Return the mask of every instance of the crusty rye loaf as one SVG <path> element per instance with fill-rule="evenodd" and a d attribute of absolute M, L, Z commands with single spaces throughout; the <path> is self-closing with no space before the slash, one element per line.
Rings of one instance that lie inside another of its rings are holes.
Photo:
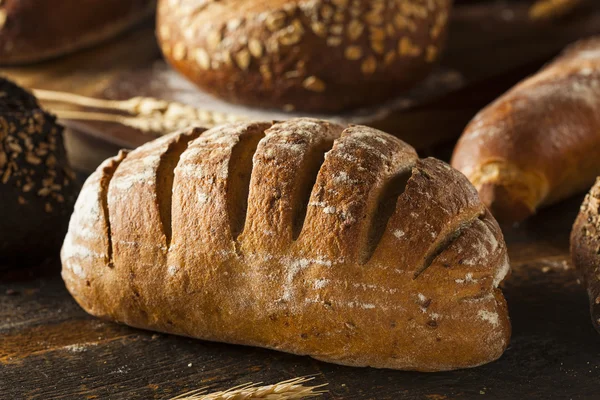
<path fill-rule="evenodd" d="M 394 97 L 426 76 L 438 58 L 445 40 L 447 23 L 453 0 L 224 0 L 159 0 L 157 34 L 165 57 L 174 67 L 207 92 L 229 101 L 253 106 L 282 108 L 288 110 L 333 111 L 377 104 Z"/>
<path fill-rule="evenodd" d="M 509 342 L 510 326 L 505 301 L 498 286 L 509 270 L 506 248 L 500 229 L 464 176 L 437 159 L 419 159 L 414 149 L 391 135 L 363 126 L 343 127 L 320 120 L 298 119 L 273 124 L 256 122 L 225 125 L 204 132 L 197 128 L 173 134 L 107 160 L 87 181 L 79 198 L 62 251 L 63 277 L 70 292 L 83 308 L 94 315 L 138 327 L 215 341 L 266 347 L 345 365 L 435 371 L 476 366 L 499 358 Z"/>
<path fill-rule="evenodd" d="M 31 63 L 62 55 L 89 46 L 116 35 L 153 14 L 155 10 L 156 0 L 0 0 L 0 65 Z"/>
<path fill-rule="evenodd" d="M 34 96 L 11 82 L 0 77 L 0 268 L 7 266 L 22 266 L 30 262 L 38 262 L 49 256 L 57 257 L 66 231 L 79 186 L 75 181 L 75 176 L 69 165 L 63 141 L 63 127 L 56 122 L 56 118 L 40 108 Z"/>
<path fill-rule="evenodd" d="M 600 332 L 600 178 L 598 178 L 595 184 L 587 195 L 581 207 L 580 212 L 574 224 L 571 236 L 571 254 L 573 262 L 575 266 L 581 274 L 589 296 L 592 321 L 595 328 Z"/>
<path fill-rule="evenodd" d="M 535 75 L 523 81 L 478 114 L 468 126 L 456 146 L 451 165 L 465 174 L 478 190 L 484 202 L 500 222 L 518 222 L 532 215 L 539 207 L 553 203 L 589 188 L 600 173 L 600 45 L 600 36 L 579 42 L 571 46 L 558 58 Z"/>

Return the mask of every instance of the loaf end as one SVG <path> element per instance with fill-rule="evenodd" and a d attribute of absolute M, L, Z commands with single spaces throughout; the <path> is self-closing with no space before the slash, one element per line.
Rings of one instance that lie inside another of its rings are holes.
<path fill-rule="evenodd" d="M 548 191 L 546 181 L 538 174 L 523 170 L 511 164 L 504 162 L 493 162 L 481 166 L 476 172 L 467 176 L 476 188 L 483 203 L 487 206 L 498 221 L 503 224 L 518 223 L 534 214 L 539 205 L 543 203 Z"/>

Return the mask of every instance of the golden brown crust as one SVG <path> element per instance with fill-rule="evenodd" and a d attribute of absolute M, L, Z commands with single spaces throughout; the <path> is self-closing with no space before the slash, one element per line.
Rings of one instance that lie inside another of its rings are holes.
<path fill-rule="evenodd" d="M 55 57 L 96 44 L 120 33 L 154 13 L 156 0 L 56 0 L 50 1 L 28 0 L 0 0 L 0 65 L 32 63 Z"/>
<path fill-rule="evenodd" d="M 164 55 L 174 67 L 203 89 L 228 101 L 256 106 L 318 111 L 332 111 L 380 103 L 424 78 L 437 59 L 444 42 L 448 15 L 453 0 L 408 0 L 400 2 L 392 0 L 269 0 L 253 1 L 231 0 L 161 0 L 158 9 L 157 33 Z"/>
<path fill-rule="evenodd" d="M 600 332 L 600 178 L 599 178 L 586 197 L 581 207 L 580 212 L 574 224 L 571 236 L 571 254 L 574 265 L 579 271 L 583 278 L 589 297 L 592 322 L 597 331 Z"/>
<path fill-rule="evenodd" d="M 508 344 L 510 329 L 506 305 L 498 286 L 508 272 L 508 259 L 501 231 L 464 176 L 436 159 L 418 160 L 415 150 L 391 135 L 358 125 L 346 129 L 328 122 L 310 119 L 297 119 L 275 124 L 257 123 L 233 124 L 185 136 L 189 143 L 174 169 L 171 209 L 171 242 L 166 241 L 159 213 L 160 197 L 171 190 L 153 178 L 173 146 L 185 133 L 175 134 L 132 151 L 117 168 L 109 185 L 108 201 L 114 268 L 84 257 L 74 244 L 88 249 L 88 255 L 104 251 L 84 235 L 96 197 L 87 196 L 78 203 L 63 250 L 63 277 L 74 298 L 90 313 L 139 327 L 210 340 L 272 348 L 346 365 L 432 371 L 471 367 L 498 359 Z M 93 268 L 101 271 L 89 286 L 81 284 Z M 97 179 L 93 175 L 83 193 L 95 193 Z M 242 197 L 247 192 L 247 211 Z M 231 207 L 232 197 L 239 208 Z"/>
<path fill-rule="evenodd" d="M 600 115 L 597 111 L 600 107 L 600 38 L 579 42 L 566 50 L 564 54 L 537 74 L 519 84 L 478 114 L 466 129 L 455 148 L 452 165 L 466 175 L 479 191 L 484 202 L 499 220 L 509 222 L 519 221 L 533 214 L 538 207 L 558 201 L 589 187 L 600 171 Z"/>

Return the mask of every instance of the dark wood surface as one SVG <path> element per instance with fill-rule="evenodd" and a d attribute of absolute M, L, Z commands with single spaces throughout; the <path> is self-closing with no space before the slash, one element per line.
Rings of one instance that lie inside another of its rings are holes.
<path fill-rule="evenodd" d="M 591 325 L 586 294 L 569 262 L 568 236 L 583 196 L 579 196 L 545 210 L 521 226 L 504 229 L 509 248 L 513 272 L 505 287 L 513 328 L 512 342 L 501 360 L 475 369 L 431 374 L 342 367 L 273 351 L 207 342 L 137 330 L 92 318 L 80 309 L 63 287 L 58 260 L 50 260 L 44 265 L 0 273 L 0 399 L 166 399 L 195 388 L 206 387 L 218 390 L 249 382 L 273 383 L 294 377 L 313 375 L 317 384 L 328 383 L 326 399 L 600 399 L 600 338 Z M 518 2 L 495 1 L 488 9 L 473 1 L 454 16 L 449 49 L 454 56 L 445 59 L 444 69 L 460 71 L 469 83 L 445 95 L 434 96 L 422 104 L 414 105 L 382 123 L 382 127 L 411 133 L 406 137 L 446 139 L 455 137 L 476 111 L 515 82 L 534 71 L 565 44 L 581 36 L 600 31 L 600 2 L 591 0 L 579 15 L 547 25 L 514 27 L 525 8 Z M 121 97 L 129 90 L 136 92 L 144 85 L 136 85 L 118 94 L 115 90 L 133 75 L 148 73 L 147 66 L 159 59 L 158 49 L 151 39 L 152 27 L 143 27 L 122 40 L 93 51 L 79 53 L 66 60 L 25 68 L 0 70 L 25 85 L 110 97 Z M 101 160 L 117 151 L 108 141 L 120 138 L 133 145 L 149 139 L 107 126 L 97 126 L 93 135 L 68 134 L 68 145 L 73 163 L 81 170 L 92 170 Z M 432 153 L 448 159 L 451 144 Z M 515 5 L 514 14 L 506 14 L 507 4 Z M 72 65 L 87 65 L 85 69 L 74 70 Z M 148 94 L 170 93 L 163 89 Z M 420 155 L 431 155 L 429 149 Z"/>

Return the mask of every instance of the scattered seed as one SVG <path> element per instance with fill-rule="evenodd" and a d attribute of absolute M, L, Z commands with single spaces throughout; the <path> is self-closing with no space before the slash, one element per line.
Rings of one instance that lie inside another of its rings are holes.
<path fill-rule="evenodd" d="M 265 21 L 265 23 L 268 29 L 272 32 L 274 32 L 280 29 L 284 26 L 285 22 L 286 15 L 284 13 L 280 12 L 276 12 L 268 15 Z"/>
<path fill-rule="evenodd" d="M 396 57 L 396 52 L 393 50 L 392 50 L 387 53 L 386 54 L 384 58 L 384 63 L 386 66 L 392 64 L 394 61 Z"/>
<path fill-rule="evenodd" d="M 371 43 L 371 47 L 374 52 L 378 54 L 383 54 L 385 51 L 385 45 L 383 41 L 372 41 Z"/>
<path fill-rule="evenodd" d="M 213 30 L 208 34 L 206 39 L 207 41 L 208 48 L 213 50 L 217 48 L 220 44 L 222 40 L 222 35 L 220 31 L 218 30 Z"/>
<path fill-rule="evenodd" d="M 206 50 L 200 48 L 195 50 L 195 52 L 194 57 L 197 63 L 202 69 L 207 70 L 210 68 L 210 58 Z"/>
<path fill-rule="evenodd" d="M 327 36 L 327 32 L 326 28 L 324 24 L 319 22 L 312 22 L 311 27 L 312 31 L 318 36 L 323 38 Z"/>
<path fill-rule="evenodd" d="M 325 83 L 321 80 L 318 78 L 314 76 L 310 76 L 304 80 L 303 83 L 303 87 L 308 90 L 316 92 L 321 92 L 325 91 L 326 87 Z"/>
<path fill-rule="evenodd" d="M 42 160 L 38 157 L 30 153 L 26 155 L 25 160 L 29 163 L 33 165 L 37 165 L 41 164 Z"/>
<path fill-rule="evenodd" d="M 421 54 L 421 48 L 420 48 L 414 44 L 413 43 L 410 38 L 406 37 L 403 37 L 399 42 L 398 51 L 400 55 L 413 56 L 417 56 Z"/>
<path fill-rule="evenodd" d="M 341 45 L 342 41 L 342 38 L 340 37 L 329 37 L 326 42 L 328 46 L 335 47 Z"/>
<path fill-rule="evenodd" d="M 248 48 L 250 52 L 255 58 L 259 58 L 262 57 L 263 53 L 263 49 L 262 45 L 260 41 L 255 39 L 251 39 L 248 44 Z"/>
<path fill-rule="evenodd" d="M 175 60 L 178 61 L 184 60 L 187 54 L 187 49 L 184 43 L 182 42 L 177 42 L 173 48 L 172 55 Z"/>
<path fill-rule="evenodd" d="M 243 49 L 234 56 L 236 62 L 239 67 L 244 71 L 248 69 L 250 62 L 251 59 L 249 51 L 245 49 Z"/>
<path fill-rule="evenodd" d="M 363 74 L 368 75 L 372 74 L 376 71 L 377 65 L 377 64 L 376 60 L 374 56 L 369 56 L 368 58 L 364 60 L 361 66 L 361 70 Z"/>
<path fill-rule="evenodd" d="M 438 51 L 436 47 L 431 45 L 427 47 L 426 54 L 426 61 L 428 62 L 432 62 L 436 60 L 437 58 Z"/>
<path fill-rule="evenodd" d="M 360 46 L 350 46 L 346 48 L 345 53 L 345 57 L 350 60 L 357 60 L 361 58 L 362 56 L 362 50 Z"/>
<path fill-rule="evenodd" d="M 335 35 L 341 35 L 343 32 L 343 25 L 335 24 L 337 25 L 332 25 L 330 29 L 330 32 Z"/>
<path fill-rule="evenodd" d="M 361 36 L 364 29 L 364 26 L 360 21 L 356 20 L 352 20 L 349 24 L 347 30 L 347 34 L 349 38 L 349 39 L 353 41 L 358 39 Z"/>

